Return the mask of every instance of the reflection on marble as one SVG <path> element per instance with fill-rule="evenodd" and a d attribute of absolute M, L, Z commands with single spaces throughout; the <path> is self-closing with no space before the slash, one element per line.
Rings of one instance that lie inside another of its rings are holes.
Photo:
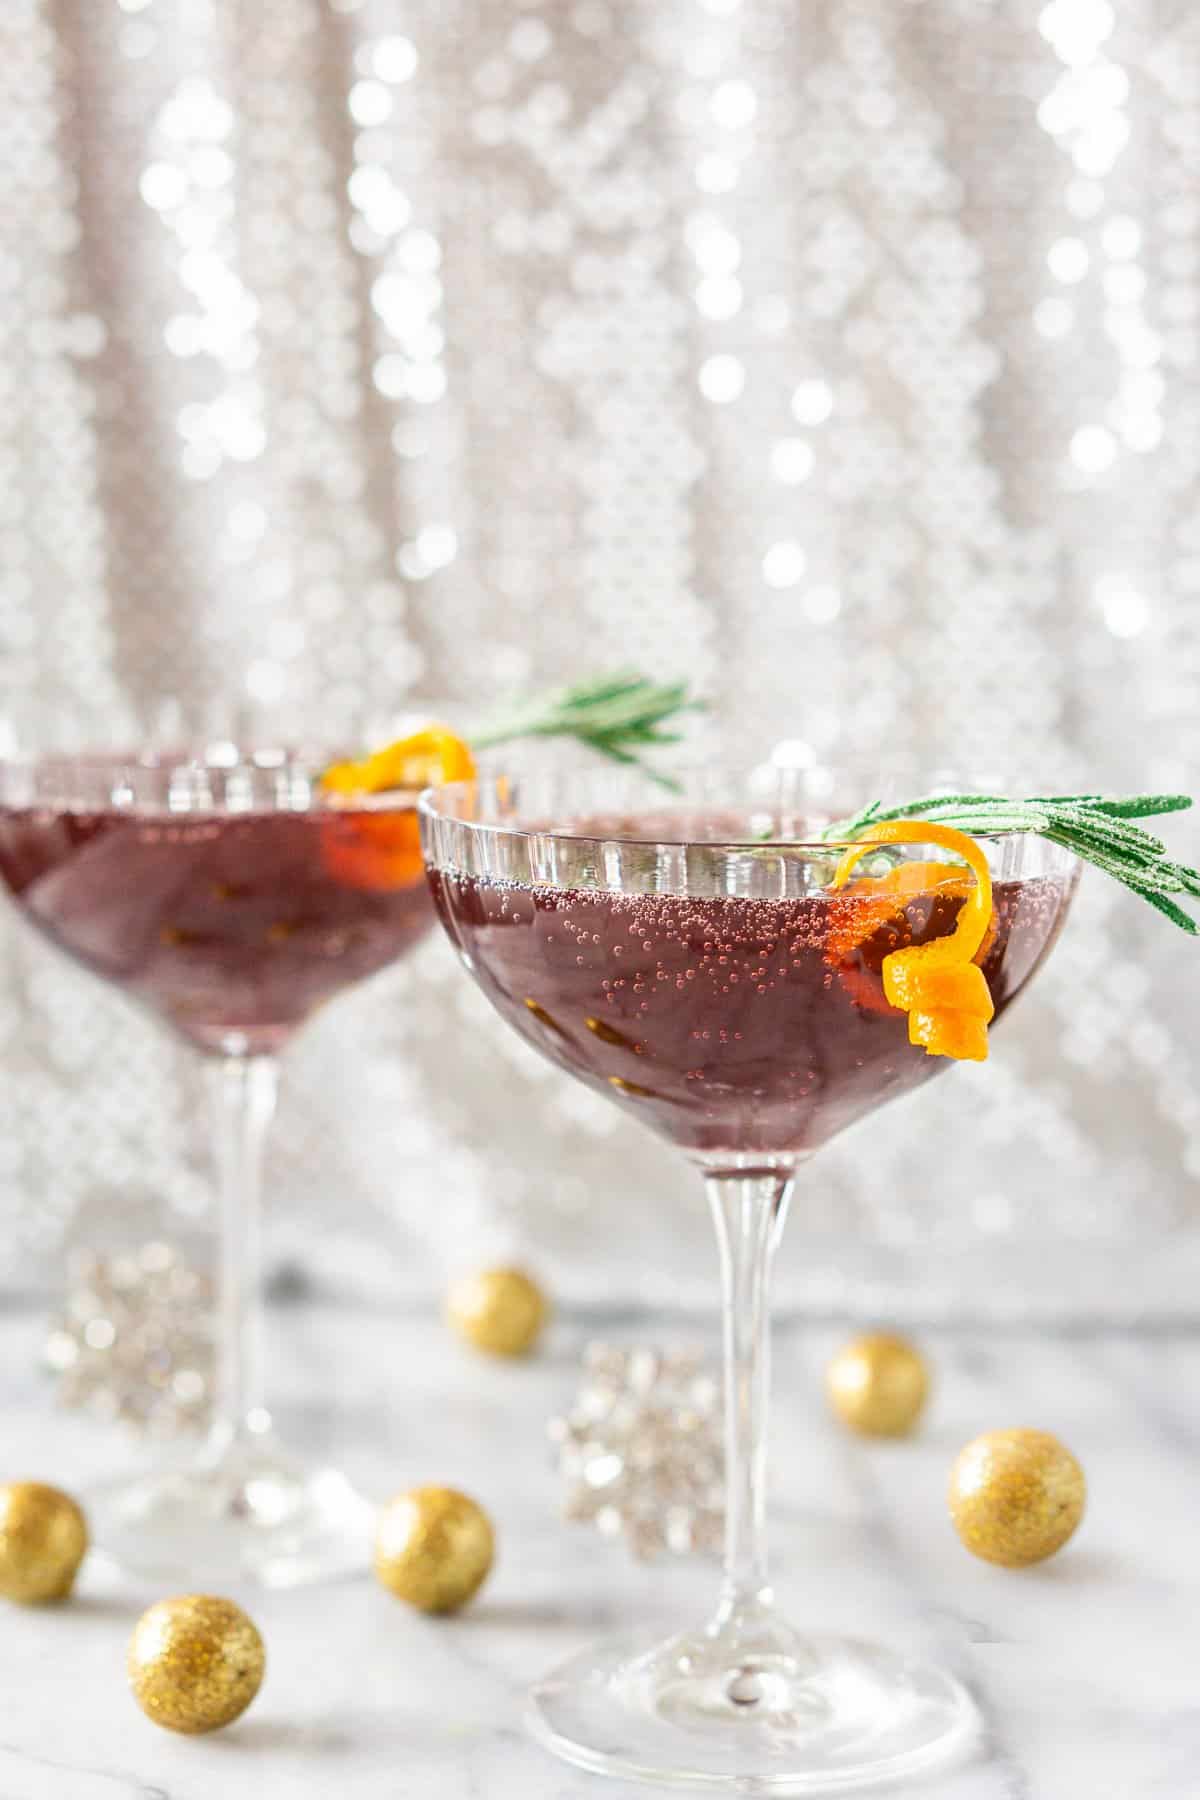
<path fill-rule="evenodd" d="M 462 1349 L 430 1314 L 277 1309 L 271 1325 L 281 1421 L 293 1442 L 327 1454 L 378 1495 L 423 1479 L 460 1484 L 490 1508 L 499 1534 L 498 1568 L 477 1604 L 459 1619 L 432 1621 L 409 1613 L 367 1580 L 292 1595 L 244 1596 L 268 1641 L 268 1677 L 253 1711 L 219 1738 L 177 1739 L 148 1725 L 124 1690 L 124 1648 L 135 1614 L 156 1595 L 86 1573 L 74 1603 L 56 1611 L 0 1613 L 0 1800 L 580 1800 L 631 1800 L 638 1791 L 567 1770 L 524 1739 L 522 1694 L 532 1678 L 598 1634 L 631 1621 L 686 1622 L 707 1610 L 715 1574 L 707 1563 L 636 1566 L 621 1548 L 555 1522 L 559 1488 L 543 1427 L 574 1393 L 583 1330 L 560 1320 L 543 1357 L 529 1364 L 490 1364 Z M 787 1326 L 778 1334 L 774 1499 L 777 1589 L 796 1621 L 862 1632 L 946 1661 L 972 1686 L 986 1720 L 987 1745 L 976 1761 L 896 1792 L 915 1800 L 1186 1800 L 1200 1770 L 1195 1651 L 1200 1585 L 1194 1526 L 1200 1337 L 929 1333 L 924 1340 L 939 1380 L 924 1434 L 912 1445 L 852 1441 L 824 1415 L 819 1374 L 837 1332 Z M 944 1490 L 953 1452 L 977 1430 L 1025 1422 L 1057 1430 L 1078 1454 L 1090 1478 L 1091 1510 L 1073 1546 L 1044 1568 L 1013 1574 L 971 1560 L 946 1521 Z M 4 1475 L 46 1477 L 78 1492 L 127 1454 L 127 1445 L 97 1425 L 52 1410 L 49 1384 L 36 1371 L 44 1320 L 33 1310 L 0 1319 L 0 1417 Z M 605 1324 L 610 1341 L 649 1335 L 642 1322 Z"/>

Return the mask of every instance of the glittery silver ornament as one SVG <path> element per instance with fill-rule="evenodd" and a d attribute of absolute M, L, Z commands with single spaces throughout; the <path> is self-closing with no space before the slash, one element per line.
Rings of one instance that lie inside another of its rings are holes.
<path fill-rule="evenodd" d="M 584 1379 L 571 1413 L 550 1422 L 550 1436 L 559 1448 L 559 1467 L 565 1483 L 564 1515 L 569 1522 L 592 1523 L 606 1536 L 622 1536 L 635 1556 L 644 1560 L 663 1553 L 717 1555 L 723 1539 L 724 1473 L 720 1388 L 698 1352 L 641 1347 L 621 1348 L 595 1342 L 584 1353 Z"/>
<path fill-rule="evenodd" d="M 108 1255 L 82 1251 L 71 1259 L 68 1294 L 60 1313 L 52 1320 L 45 1346 L 45 1362 L 59 1377 L 58 1397 L 64 1406 L 89 1409 L 156 1436 L 202 1430 L 208 1419 L 213 1387 L 214 1357 L 212 1330 L 213 1286 L 208 1277 L 190 1266 L 173 1247 L 153 1241 L 132 1252 Z"/>

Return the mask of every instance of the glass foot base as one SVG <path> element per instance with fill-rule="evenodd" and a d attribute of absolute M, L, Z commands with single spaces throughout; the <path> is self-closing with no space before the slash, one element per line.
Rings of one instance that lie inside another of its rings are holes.
<path fill-rule="evenodd" d="M 804 1795 L 843 1792 L 915 1773 L 964 1750 L 974 1737 L 978 1715 L 967 1693 L 950 1675 L 869 1644 L 839 1639 L 805 1639 L 780 1630 L 773 1645 L 737 1653 L 726 1640 L 700 1632 L 653 1644 L 635 1634 L 609 1641 L 570 1660 L 532 1691 L 529 1726 L 542 1743 L 569 1762 L 596 1772 L 667 1784 L 710 1786 L 752 1794 Z"/>
<path fill-rule="evenodd" d="M 367 1569 L 374 1509 L 337 1470 L 309 1470 L 268 1444 L 229 1452 L 218 1460 L 114 1483 L 90 1492 L 85 1503 L 95 1547 L 127 1575 L 174 1584 L 181 1592 L 250 1584 L 276 1588 L 300 1586 Z"/>

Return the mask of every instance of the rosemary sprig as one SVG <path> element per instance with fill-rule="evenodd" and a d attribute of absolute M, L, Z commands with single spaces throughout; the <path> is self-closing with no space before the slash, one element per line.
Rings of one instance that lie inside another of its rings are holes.
<path fill-rule="evenodd" d="M 640 767 L 663 786 L 675 788 L 678 783 L 643 760 L 641 750 L 679 741 L 682 733 L 663 727 L 686 711 L 700 710 L 704 703 L 689 696 L 686 682 L 658 684 L 633 673 L 622 673 L 547 692 L 523 702 L 511 715 L 495 720 L 469 735 L 472 746 L 482 749 L 530 736 L 569 736 L 613 760 Z"/>
<path fill-rule="evenodd" d="M 1096 795 L 1035 797 L 1025 800 L 973 794 L 928 796 L 885 809 L 878 801 L 826 827 L 821 835 L 828 841 L 849 841 L 868 833 L 872 824 L 909 818 L 944 823 L 974 835 L 1034 831 L 1125 885 L 1189 934 L 1200 933 L 1198 922 L 1169 896 L 1178 894 L 1200 899 L 1200 872 L 1168 859 L 1163 841 L 1130 821 L 1185 810 L 1194 803 L 1188 795 L 1155 794 L 1108 798 Z"/>

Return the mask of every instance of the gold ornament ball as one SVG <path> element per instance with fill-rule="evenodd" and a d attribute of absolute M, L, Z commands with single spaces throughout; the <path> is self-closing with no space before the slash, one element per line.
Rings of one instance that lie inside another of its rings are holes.
<path fill-rule="evenodd" d="M 473 1499 L 451 1488 L 423 1486 L 396 1495 L 381 1511 L 375 1532 L 374 1569 L 379 1581 L 395 1595 L 422 1612 L 451 1613 L 466 1604 L 480 1588 L 492 1567 L 495 1545 L 493 1529 L 485 1512 Z"/>
<path fill-rule="evenodd" d="M 259 1691 L 265 1669 L 265 1649 L 257 1628 L 242 1609 L 227 1599 L 202 1594 L 163 1599 L 144 1612 L 134 1630 L 127 1657 L 128 1678 L 135 1699 L 150 1720 L 164 1728 L 184 1734 L 201 1734 L 225 1727 L 242 1714 Z"/>
<path fill-rule="evenodd" d="M 1055 1554 L 1074 1533 L 1085 1511 L 1086 1481 L 1078 1460 L 1053 1434 L 1024 1428 L 992 1431 L 977 1437 L 960 1452 L 952 1471 L 949 1494 L 950 1515 L 961 1540 L 969 1551 L 988 1562 L 1012 1568 L 1025 1567 Z"/>
<path fill-rule="evenodd" d="M 0 1595 L 15 1602 L 31 1605 L 57 1601 L 69 1594 L 89 1543 L 86 1519 L 76 1503 L 57 1488 L 39 1483 L 21 1481 L 0 1485 Z"/>
<path fill-rule="evenodd" d="M 867 1436 L 899 1437 L 908 1435 L 917 1425 L 928 1395 L 929 1375 L 925 1360 L 913 1344 L 902 1336 L 888 1333 L 871 1333 L 858 1336 L 840 1348 L 827 1369 L 827 1389 L 831 1405 L 842 1421 L 856 1431 Z"/>
<path fill-rule="evenodd" d="M 460 1335 L 476 1348 L 495 1355 L 513 1357 L 528 1353 L 533 1348 L 546 1322 L 550 1308 L 540 1288 L 524 1271 L 506 1267 L 487 1270 L 458 1279 L 451 1287 L 447 1298 L 447 1311 L 450 1322 Z"/>

